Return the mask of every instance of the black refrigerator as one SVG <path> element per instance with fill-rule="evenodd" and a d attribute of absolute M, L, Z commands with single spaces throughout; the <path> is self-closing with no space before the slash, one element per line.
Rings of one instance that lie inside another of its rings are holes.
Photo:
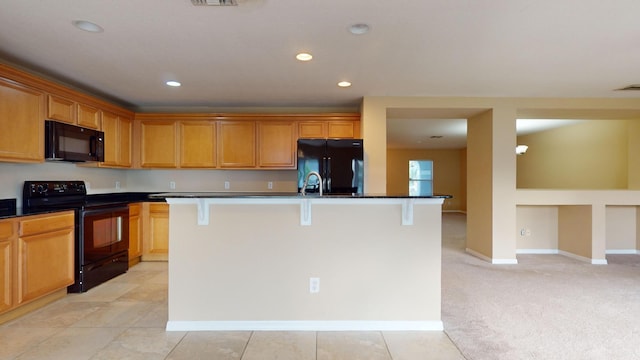
<path fill-rule="evenodd" d="M 324 194 L 362 194 L 364 181 L 363 152 L 363 139 L 299 139 L 297 145 L 298 193 L 302 189 L 306 175 L 312 171 L 318 172 L 322 178 L 322 184 L 320 184 L 316 176 L 310 176 L 305 193 L 318 193 L 321 185 Z"/>

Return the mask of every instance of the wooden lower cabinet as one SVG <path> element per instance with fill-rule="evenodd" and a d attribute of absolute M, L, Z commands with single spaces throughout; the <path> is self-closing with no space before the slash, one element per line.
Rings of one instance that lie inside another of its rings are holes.
<path fill-rule="evenodd" d="M 21 304 L 35 299 L 41 296 L 66 287 L 74 283 L 74 213 L 70 211 L 57 215 L 44 215 L 27 217 L 19 222 L 17 274 L 18 285 L 17 304 Z"/>
<path fill-rule="evenodd" d="M 129 205 L 129 265 L 132 266 L 140 261 L 142 254 L 142 203 L 133 203 Z"/>
<path fill-rule="evenodd" d="M 15 251 L 15 244 L 17 236 L 17 223 L 14 219 L 0 221 L 0 313 L 12 308 L 14 304 L 15 284 L 13 280 L 15 271 L 15 265 L 17 258 Z"/>
<path fill-rule="evenodd" d="M 66 287 L 74 283 L 74 211 L 65 211 L 56 213 L 26 216 L 0 220 L 0 323 L 4 322 L 37 308 L 66 295 Z"/>
<path fill-rule="evenodd" d="M 169 239 L 169 205 L 165 203 L 143 203 L 143 246 L 142 261 L 168 261 Z"/>

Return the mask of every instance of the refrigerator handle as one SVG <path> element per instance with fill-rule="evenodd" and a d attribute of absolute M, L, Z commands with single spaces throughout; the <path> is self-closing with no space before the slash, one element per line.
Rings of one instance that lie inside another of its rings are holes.
<path fill-rule="evenodd" d="M 331 186 L 331 157 L 327 157 L 327 161 L 325 170 L 326 172 L 325 183 L 326 181 L 326 186 L 325 188 L 326 192 L 330 193 L 332 191 Z"/>

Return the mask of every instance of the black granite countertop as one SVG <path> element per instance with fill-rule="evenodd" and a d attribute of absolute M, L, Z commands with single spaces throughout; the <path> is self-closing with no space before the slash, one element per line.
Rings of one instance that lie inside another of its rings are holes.
<path fill-rule="evenodd" d="M 451 195 L 418 196 L 398 195 L 376 194 L 326 194 L 321 196 L 316 193 L 303 195 L 295 192 L 172 192 L 168 193 L 159 193 L 148 195 L 152 199 L 181 198 L 339 198 L 343 199 L 347 198 L 351 199 L 362 198 L 417 198 L 430 199 L 428 198 L 443 199 L 452 198 Z"/>
<path fill-rule="evenodd" d="M 86 206 L 102 206 L 114 204 L 125 204 L 139 202 L 164 202 L 164 197 L 149 197 L 156 193 L 144 192 L 119 192 L 117 193 L 91 194 L 86 196 Z M 59 212 L 61 211 L 74 210 L 74 208 L 60 208 L 32 211 L 26 211 L 21 208 L 13 208 L 0 213 L 0 220 L 24 216 Z"/>

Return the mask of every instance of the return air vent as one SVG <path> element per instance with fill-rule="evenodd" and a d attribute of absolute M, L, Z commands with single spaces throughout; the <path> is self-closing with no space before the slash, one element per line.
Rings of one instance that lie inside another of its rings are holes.
<path fill-rule="evenodd" d="M 237 4 L 236 0 L 191 0 L 192 4 L 196 6 L 236 6 Z"/>
<path fill-rule="evenodd" d="M 631 91 L 636 90 L 636 91 L 640 90 L 640 84 L 635 84 L 631 85 L 618 89 L 619 90 L 627 91 Z"/>

